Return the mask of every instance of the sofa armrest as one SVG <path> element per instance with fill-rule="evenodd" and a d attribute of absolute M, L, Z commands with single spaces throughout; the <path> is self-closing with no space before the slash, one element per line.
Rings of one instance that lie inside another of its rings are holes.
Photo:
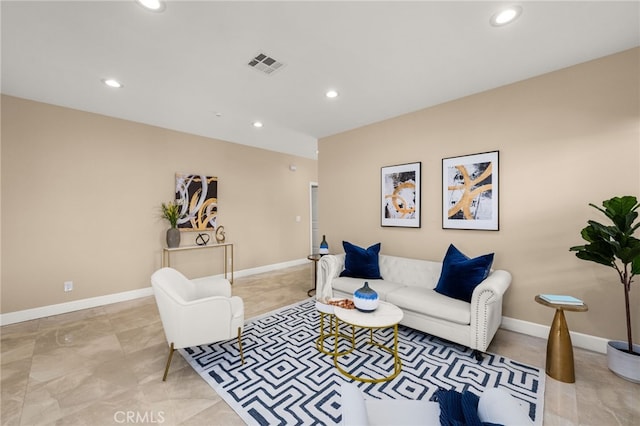
<path fill-rule="evenodd" d="M 487 278 L 474 289 L 471 301 L 471 335 L 473 340 L 470 347 L 484 352 L 488 346 L 500 325 L 502 318 L 502 309 L 503 295 L 509 287 L 511 282 L 511 274 L 503 270 L 496 270 L 491 272 Z"/>
<path fill-rule="evenodd" d="M 323 255 L 318 262 L 316 288 L 316 299 L 322 302 L 327 302 L 333 295 L 332 282 L 334 278 L 338 277 L 344 268 L 345 254 L 338 254 L 336 255 Z"/>

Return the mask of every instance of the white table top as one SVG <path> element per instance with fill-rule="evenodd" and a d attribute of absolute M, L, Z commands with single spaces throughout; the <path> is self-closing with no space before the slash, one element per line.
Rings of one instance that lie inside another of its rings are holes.
<path fill-rule="evenodd" d="M 328 314 L 334 314 L 334 305 L 326 304 L 319 301 L 316 301 L 315 306 L 318 311 Z"/>
<path fill-rule="evenodd" d="M 399 323 L 403 318 L 403 313 L 401 309 L 391 303 L 380 301 L 377 309 L 372 312 L 362 312 L 356 309 L 345 309 L 338 307 L 334 307 L 334 313 L 341 321 L 355 326 L 375 328 L 380 327 L 389 327 Z"/>

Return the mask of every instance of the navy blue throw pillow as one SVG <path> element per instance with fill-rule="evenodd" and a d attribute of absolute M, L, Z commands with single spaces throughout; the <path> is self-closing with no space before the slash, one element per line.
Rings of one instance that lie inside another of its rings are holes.
<path fill-rule="evenodd" d="M 345 268 L 340 274 L 340 276 L 368 279 L 382 279 L 379 269 L 379 260 L 378 256 L 380 251 L 381 243 L 374 244 L 366 249 L 362 248 L 343 240 L 343 246 L 346 254 L 345 259 Z"/>
<path fill-rule="evenodd" d="M 446 296 L 465 301 L 470 302 L 475 287 L 481 283 L 489 275 L 494 257 L 494 253 L 488 254 L 471 259 L 462 253 L 451 243 L 444 258 L 441 275 L 435 289 L 435 291 Z"/>
<path fill-rule="evenodd" d="M 439 419 L 442 426 L 500 426 L 492 423 L 481 422 L 477 410 L 479 401 L 479 397 L 468 391 L 459 392 L 452 390 L 439 389 L 434 393 L 435 398 L 439 404 L 440 408 L 440 415 Z"/>

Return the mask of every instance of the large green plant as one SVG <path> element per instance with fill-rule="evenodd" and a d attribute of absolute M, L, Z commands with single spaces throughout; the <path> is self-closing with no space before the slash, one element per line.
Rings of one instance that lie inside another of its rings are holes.
<path fill-rule="evenodd" d="M 637 210 L 640 206 L 635 196 L 622 196 L 603 201 L 604 209 L 590 203 L 589 205 L 597 209 L 610 219 L 612 225 L 604 225 L 592 220 L 588 220 L 588 226 L 581 230 L 581 236 L 588 244 L 571 247 L 569 251 L 575 251 L 576 256 L 581 259 L 594 262 L 614 268 L 617 272 L 624 289 L 628 346 L 628 352 L 633 354 L 633 347 L 629 295 L 634 276 L 640 274 L 640 241 L 632 235 L 640 227 L 640 223 L 634 223 L 638 217 Z"/>

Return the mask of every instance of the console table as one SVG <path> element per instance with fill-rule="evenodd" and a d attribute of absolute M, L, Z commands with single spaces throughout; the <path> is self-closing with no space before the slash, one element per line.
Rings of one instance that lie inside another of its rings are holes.
<path fill-rule="evenodd" d="M 197 250 L 216 248 L 223 248 L 224 260 L 224 278 L 227 279 L 229 261 L 230 259 L 230 283 L 233 284 L 233 276 L 234 272 L 233 261 L 233 243 L 217 243 L 214 244 L 186 246 L 174 248 L 163 248 L 162 267 L 170 267 L 170 259 L 171 253 L 182 251 Z"/>

